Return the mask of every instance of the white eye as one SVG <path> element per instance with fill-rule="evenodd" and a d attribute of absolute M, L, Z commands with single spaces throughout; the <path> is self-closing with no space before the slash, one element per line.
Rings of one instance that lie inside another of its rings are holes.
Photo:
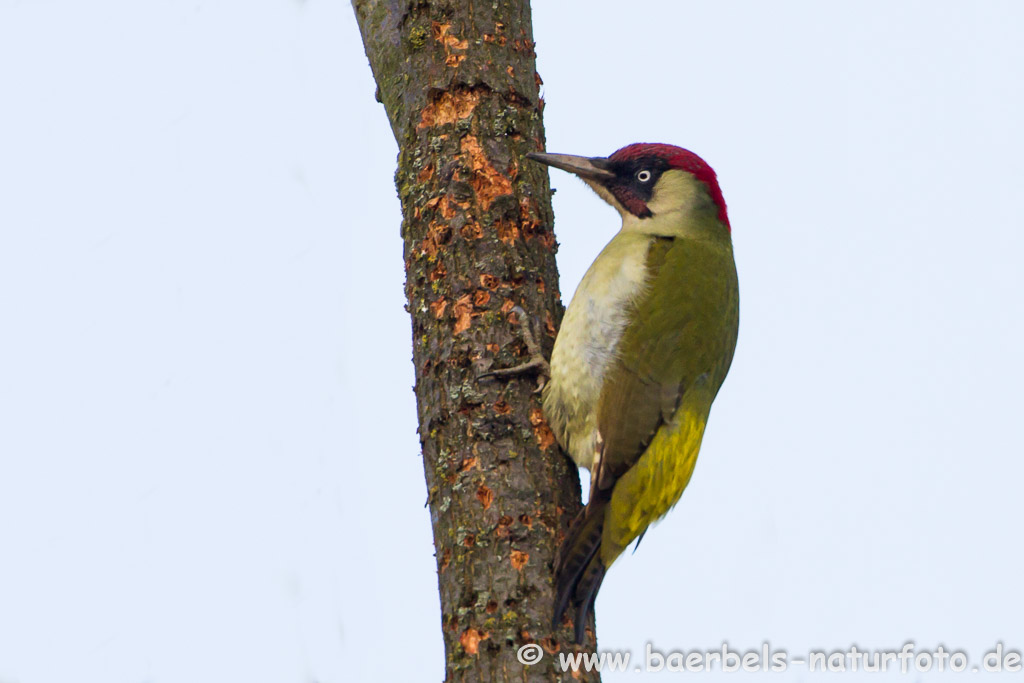
<path fill-rule="evenodd" d="M 637 180 L 643 183 L 647 182 L 651 179 L 652 175 L 650 171 L 645 169 L 638 172 L 636 175 Z"/>

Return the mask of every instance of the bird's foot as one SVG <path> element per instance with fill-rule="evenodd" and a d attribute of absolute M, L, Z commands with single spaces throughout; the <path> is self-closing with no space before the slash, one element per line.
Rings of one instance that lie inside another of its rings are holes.
<path fill-rule="evenodd" d="M 477 379 L 506 378 L 530 374 L 536 375 L 538 379 L 538 387 L 536 391 L 540 392 L 550 378 L 550 364 L 541 356 L 533 357 L 525 363 L 513 367 L 488 371 L 479 375 Z"/>
<path fill-rule="evenodd" d="M 527 362 L 513 367 L 488 371 L 478 375 L 478 379 L 501 378 L 515 377 L 525 375 L 536 375 L 538 384 L 536 393 L 541 392 L 551 376 L 550 364 L 544 357 L 541 349 L 534 336 L 525 311 L 518 305 L 511 310 L 517 315 L 519 325 L 522 329 L 522 336 L 530 356 Z"/>

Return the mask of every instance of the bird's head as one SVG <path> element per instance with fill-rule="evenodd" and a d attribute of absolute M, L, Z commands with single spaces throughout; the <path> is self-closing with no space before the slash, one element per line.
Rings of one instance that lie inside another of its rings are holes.
<path fill-rule="evenodd" d="M 636 143 L 619 149 L 608 157 L 586 157 L 560 154 L 530 153 L 527 158 L 573 173 L 582 179 L 623 216 L 624 222 L 647 219 L 676 212 L 692 211 L 707 208 L 717 212 L 717 218 L 726 228 L 730 228 L 725 202 L 714 171 L 703 159 L 688 150 L 668 144 Z"/>

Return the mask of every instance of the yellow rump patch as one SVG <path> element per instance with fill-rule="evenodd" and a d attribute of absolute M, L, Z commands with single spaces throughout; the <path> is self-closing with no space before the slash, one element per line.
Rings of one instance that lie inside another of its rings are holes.
<path fill-rule="evenodd" d="M 692 475 L 704 432 L 710 402 L 694 406 L 705 401 L 684 400 L 670 423 L 664 425 L 658 430 L 647 449 L 636 463 L 616 482 L 606 515 L 601 547 L 601 559 L 607 568 L 627 546 L 653 523 L 668 512 L 680 498 Z"/>

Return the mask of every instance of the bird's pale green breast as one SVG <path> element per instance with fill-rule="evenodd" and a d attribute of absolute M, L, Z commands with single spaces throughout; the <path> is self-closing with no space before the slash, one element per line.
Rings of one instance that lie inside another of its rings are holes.
<path fill-rule="evenodd" d="M 611 364 L 618 344 L 629 321 L 627 315 L 634 300 L 642 294 L 648 279 L 647 259 L 650 243 L 649 236 L 633 231 L 620 231 L 605 247 L 583 277 L 564 315 L 551 357 L 551 377 L 544 390 L 543 403 L 546 416 L 560 443 L 579 466 L 590 468 L 596 442 L 596 408 L 603 384 L 606 368 Z"/>
<path fill-rule="evenodd" d="M 623 229 L 605 248 L 583 278 L 564 317 L 551 359 L 552 377 L 544 392 L 544 411 L 560 442 L 579 466 L 590 467 L 594 457 L 599 426 L 603 419 L 602 437 L 607 440 L 611 402 L 601 418 L 602 395 L 615 396 L 620 385 L 627 392 L 635 390 L 630 379 L 631 368 L 647 378 L 661 376 L 683 379 L 712 371 L 719 386 L 731 359 L 735 338 L 737 302 L 736 277 L 728 234 L 720 225 L 672 226 L 667 230 L 663 221 L 647 221 L 643 224 L 678 237 L 657 236 L 637 229 Z M 626 419 L 650 406 L 618 403 Z M 658 402 L 675 407 L 672 389 L 659 389 Z M 637 423 L 637 430 L 648 429 L 649 417 Z M 649 391 L 635 400 L 650 401 Z M 623 433 L 624 440 L 635 436 Z"/>

